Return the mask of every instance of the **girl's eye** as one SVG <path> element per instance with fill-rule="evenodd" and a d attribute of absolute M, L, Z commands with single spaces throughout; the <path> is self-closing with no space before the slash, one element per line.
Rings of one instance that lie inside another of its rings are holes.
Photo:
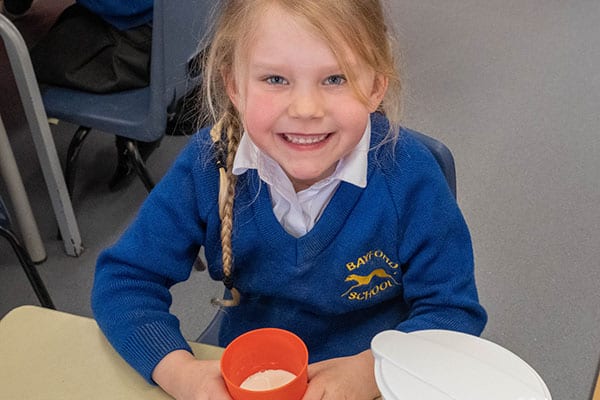
<path fill-rule="evenodd" d="M 342 85 L 347 82 L 347 81 L 344 75 L 334 75 L 327 77 L 325 80 L 325 84 L 328 85 Z"/>
<path fill-rule="evenodd" d="M 266 78 L 265 77 L 265 81 L 269 84 L 274 85 L 282 85 L 287 84 L 287 80 L 284 78 L 280 76 L 270 76 Z"/>

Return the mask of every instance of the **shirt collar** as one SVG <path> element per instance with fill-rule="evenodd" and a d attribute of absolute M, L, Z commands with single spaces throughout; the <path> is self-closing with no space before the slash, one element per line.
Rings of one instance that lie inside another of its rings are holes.
<path fill-rule="evenodd" d="M 282 169 L 274 160 L 259 149 L 252 141 L 248 134 L 244 132 L 241 139 L 234 159 L 234 163 L 232 172 L 236 175 L 241 175 L 249 169 L 256 169 L 261 179 L 268 184 L 278 186 L 282 184 Z M 362 188 L 366 187 L 368 159 L 368 153 L 370 144 L 371 130 L 371 123 L 369 119 L 362 137 L 356 147 L 346 156 L 339 161 L 335 171 L 331 176 L 322 181 L 328 181 L 335 179 L 347 182 Z M 288 177 L 283 173 L 286 178 Z"/>

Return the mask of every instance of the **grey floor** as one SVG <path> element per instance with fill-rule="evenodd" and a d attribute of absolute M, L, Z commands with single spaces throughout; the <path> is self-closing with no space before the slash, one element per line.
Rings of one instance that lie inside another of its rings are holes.
<path fill-rule="evenodd" d="M 473 236 L 481 300 L 489 312 L 489 323 L 483 335 L 516 353 L 540 372 L 556 400 L 589 399 L 600 355 L 600 15 L 600 4 L 597 0 L 566 2 L 553 1 L 473 0 L 424 0 L 393 3 L 390 13 L 400 39 L 406 87 L 405 125 L 441 139 L 453 150 L 457 164 L 459 200 Z M 97 133 L 84 148 L 74 201 L 86 250 L 80 258 L 66 257 L 56 236 L 56 227 L 24 117 L 14 99 L 16 91 L 8 79 L 8 67 L 1 60 L 1 109 L 47 249 L 49 259 L 39 267 L 59 310 L 90 316 L 89 294 L 95 259 L 99 251 L 117 238 L 146 196 L 142 184 L 136 181 L 120 192 L 110 193 L 105 186 L 114 165 L 111 136 Z M 180 317 L 186 337 L 194 339 L 213 313 L 208 300 L 221 292 L 221 286 L 208 281 L 203 273 L 195 272 L 189 281 L 174 288 L 174 312 Z M 0 242 L 0 316 L 22 304 L 37 304 L 8 246 Z M 150 160 L 152 174 L 161 177 L 186 138 L 168 136 Z M 73 126 L 63 124 L 52 128 L 59 154 L 63 159 Z M 29 19 L 47 20 L 55 8 L 40 0 Z M 26 31 L 26 20 L 21 23 L 29 41 L 44 28 Z"/>

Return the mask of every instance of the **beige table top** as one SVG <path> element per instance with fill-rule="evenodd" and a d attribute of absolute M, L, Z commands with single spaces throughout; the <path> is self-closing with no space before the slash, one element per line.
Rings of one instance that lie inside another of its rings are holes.
<path fill-rule="evenodd" d="M 10 311 L 0 322 L 0 399 L 53 400 L 87 399 L 134 400 L 171 399 L 168 395 L 159 388 L 149 384 L 118 355 L 106 340 L 93 319 L 69 314 L 34 306 L 23 306 Z M 223 349 L 217 347 L 195 343 L 190 343 L 197 358 L 206 359 L 220 359 Z"/>

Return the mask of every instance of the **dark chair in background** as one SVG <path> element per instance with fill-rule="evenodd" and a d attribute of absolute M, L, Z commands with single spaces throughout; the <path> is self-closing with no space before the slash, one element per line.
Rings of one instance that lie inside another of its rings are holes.
<path fill-rule="evenodd" d="M 441 142 L 431 137 L 415 131 L 407 130 L 408 134 L 413 136 L 423 143 L 429 150 L 435 158 L 441 169 L 444 175 L 452 193 L 456 198 L 456 179 L 454 158 L 448 147 Z M 220 307 L 211 321 L 196 340 L 197 342 L 207 344 L 219 346 L 219 332 L 225 313 L 225 311 Z M 223 298 L 229 298 L 227 295 Z"/>
<path fill-rule="evenodd" d="M 207 0 L 155 0 L 154 5 L 150 76 L 150 85 L 145 88 L 106 94 L 99 94 L 52 86 L 45 87 L 42 91 L 43 102 L 48 116 L 74 124 L 79 126 L 69 146 L 65 171 L 65 177 L 70 194 L 72 193 L 75 177 L 76 161 L 83 142 L 90 130 L 94 129 L 116 135 L 124 139 L 123 148 L 118 151 L 118 167 L 112 182 L 132 170 L 139 176 L 149 192 L 155 184 L 147 169 L 139 149 L 140 144 L 158 143 L 165 133 L 168 118 L 176 103 L 194 85 L 189 81 L 198 79 L 190 76 L 189 69 L 190 62 L 198 52 L 198 45 L 207 27 L 209 11 L 214 2 Z"/>
<path fill-rule="evenodd" d="M 12 228 L 11 220 L 1 196 L 0 198 L 0 235 L 6 239 L 7 239 L 14 251 L 41 305 L 45 307 L 53 309 L 55 308 L 51 298 L 35 266 L 31 260 L 26 250 Z"/>

